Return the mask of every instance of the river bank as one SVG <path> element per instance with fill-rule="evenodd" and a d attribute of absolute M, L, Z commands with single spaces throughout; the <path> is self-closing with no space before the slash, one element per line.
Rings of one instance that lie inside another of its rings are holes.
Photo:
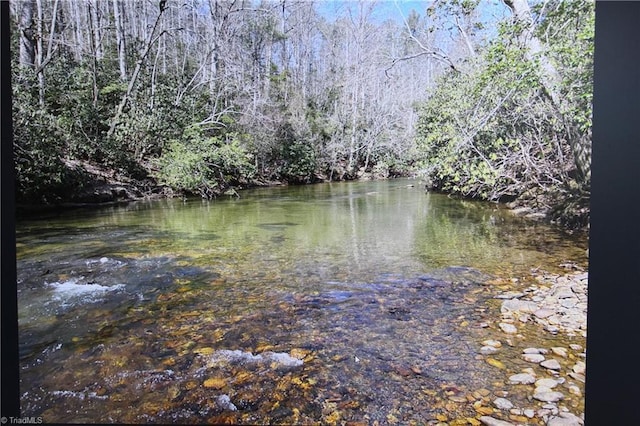
<path fill-rule="evenodd" d="M 489 406 L 478 405 L 479 421 L 488 426 L 501 426 L 542 423 L 547 426 L 580 426 L 584 424 L 584 404 L 572 404 L 572 400 L 583 398 L 586 369 L 586 326 L 588 273 L 573 264 L 562 265 L 577 270 L 564 274 L 553 274 L 540 271 L 532 271 L 533 282 L 525 283 L 520 289 L 503 291 L 496 296 L 500 303 L 500 317 L 497 321 L 495 337 L 481 342 L 480 355 L 488 363 L 505 370 L 506 385 L 501 395 L 485 402 Z M 575 343 L 530 347 L 526 334 L 526 329 L 533 329 L 544 337 L 560 336 L 568 338 Z M 524 390 L 527 394 L 528 403 L 521 405 L 510 399 L 511 393 L 517 389 L 520 394 Z M 506 347 L 510 356 L 518 353 L 520 369 L 506 368 L 514 364 L 504 357 Z M 512 282 L 517 289 L 517 280 Z M 496 282 L 499 286 L 506 283 Z"/>

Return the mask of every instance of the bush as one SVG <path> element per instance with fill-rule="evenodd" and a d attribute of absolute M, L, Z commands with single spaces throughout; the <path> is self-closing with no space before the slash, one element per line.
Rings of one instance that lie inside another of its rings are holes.
<path fill-rule="evenodd" d="M 251 179 L 255 172 L 252 162 L 252 158 L 241 145 L 238 136 L 234 134 L 222 136 L 206 137 L 198 126 L 192 126 L 186 129 L 181 139 L 170 141 L 167 147 L 157 161 L 158 170 L 157 175 L 158 180 L 176 190 L 191 194 L 197 194 L 205 198 L 211 198 L 225 191 L 230 185 L 239 183 Z"/>

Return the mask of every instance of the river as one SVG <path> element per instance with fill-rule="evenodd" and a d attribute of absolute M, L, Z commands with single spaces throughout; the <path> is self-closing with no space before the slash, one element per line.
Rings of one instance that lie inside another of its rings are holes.
<path fill-rule="evenodd" d="M 43 214 L 17 220 L 17 242 L 21 400 L 23 416 L 42 416 L 45 422 L 300 424 L 420 424 L 475 416 L 472 393 L 498 395 L 504 389 L 505 372 L 478 356 L 479 342 L 497 333 L 491 325 L 499 315 L 495 289 L 487 282 L 496 277 L 515 277 L 526 282 L 533 267 L 558 272 L 559 264 L 570 261 L 586 267 L 587 238 L 569 235 L 553 227 L 517 217 L 495 204 L 459 200 L 439 194 L 425 193 L 417 180 L 396 179 L 253 189 L 213 201 L 175 199 Z M 531 344 L 548 344 L 535 330 L 531 330 Z M 582 399 L 566 402 L 583 410 Z"/>

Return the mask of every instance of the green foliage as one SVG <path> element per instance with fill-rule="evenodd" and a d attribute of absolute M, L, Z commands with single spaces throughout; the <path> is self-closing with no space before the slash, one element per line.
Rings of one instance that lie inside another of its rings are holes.
<path fill-rule="evenodd" d="M 430 98 L 419 109 L 417 148 L 422 158 L 420 162 L 421 168 L 431 187 L 443 191 L 493 200 L 515 197 L 532 188 L 554 190 L 571 180 L 569 171 L 575 167 L 566 135 L 565 121 L 561 114 L 567 114 L 579 123 L 581 133 L 578 137 L 587 137 L 590 129 L 591 64 L 593 27 L 593 7 L 560 2 L 551 6 L 552 13 L 547 14 L 539 31 L 556 31 L 555 38 L 549 39 L 551 56 L 563 76 L 561 91 L 567 101 L 569 111 L 558 111 L 549 99 L 541 82 L 541 65 L 536 61 L 527 60 L 526 52 L 519 42 L 522 28 L 512 23 L 501 25 L 498 38 L 491 42 L 476 61 L 471 64 L 467 73 L 449 73 L 443 76 Z M 576 37 L 587 47 L 584 52 L 577 53 L 568 48 Z M 574 25 L 566 25 L 567 20 Z"/>
<path fill-rule="evenodd" d="M 188 193 L 200 195 L 207 198 L 213 197 L 224 191 L 232 182 L 236 182 L 240 179 L 247 180 L 252 178 L 255 172 L 252 162 L 252 158 L 240 144 L 240 138 L 236 135 L 206 137 L 199 126 L 194 125 L 185 129 L 181 139 L 172 140 L 156 162 L 158 169 L 157 178 L 163 183 L 174 189 Z"/>
<path fill-rule="evenodd" d="M 25 86 L 25 90 L 15 90 L 13 98 L 13 126 L 14 158 L 16 177 L 16 196 L 18 201 L 31 202 L 54 202 L 59 200 L 63 194 L 70 178 L 68 171 L 61 159 L 65 144 L 64 133 L 56 123 L 56 117 L 37 107 L 37 94 L 30 93 Z M 20 87 L 24 84 L 30 84 L 29 76 L 22 76 L 22 81 L 15 79 L 14 87 Z"/>

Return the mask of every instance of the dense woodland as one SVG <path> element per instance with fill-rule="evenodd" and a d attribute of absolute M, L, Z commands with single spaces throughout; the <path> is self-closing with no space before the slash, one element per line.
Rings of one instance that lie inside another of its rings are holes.
<path fill-rule="evenodd" d="M 463 0 L 424 1 L 421 10 L 400 14 L 402 2 L 277 0 L 21 0 L 12 2 L 12 42 L 14 145 L 17 196 L 20 203 L 56 203 L 83 200 L 100 183 L 117 183 L 139 195 L 180 194 L 214 197 L 237 188 L 278 182 L 295 183 L 414 175 L 423 179 L 429 189 L 491 201 L 513 201 L 531 207 L 572 228 L 588 223 L 594 3 L 589 1 Z"/>

